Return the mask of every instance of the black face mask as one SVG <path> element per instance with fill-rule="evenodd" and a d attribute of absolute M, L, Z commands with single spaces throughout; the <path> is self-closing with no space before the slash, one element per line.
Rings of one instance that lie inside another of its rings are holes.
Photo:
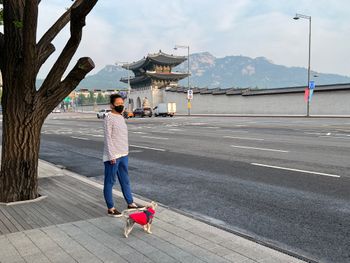
<path fill-rule="evenodd" d="M 121 113 L 122 113 L 124 109 L 124 105 L 117 105 L 119 106 L 115 106 L 114 108 L 116 112 Z"/>

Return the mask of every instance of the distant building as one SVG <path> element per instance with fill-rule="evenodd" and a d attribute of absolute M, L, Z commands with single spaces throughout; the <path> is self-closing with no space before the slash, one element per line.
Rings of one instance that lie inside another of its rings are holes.
<path fill-rule="evenodd" d="M 122 82 L 127 83 L 130 81 L 131 91 L 129 98 L 129 107 L 133 109 L 135 108 L 134 101 L 136 101 L 136 107 L 140 108 L 145 97 L 149 98 L 150 107 L 154 107 L 163 101 L 163 95 L 165 88 L 170 86 L 175 87 L 178 85 L 178 81 L 188 76 L 188 73 L 172 72 L 172 68 L 182 63 L 187 60 L 185 56 L 177 56 L 166 54 L 160 51 L 155 54 L 149 54 L 139 61 L 123 65 L 123 68 L 131 70 L 135 75 L 128 80 L 128 76 L 121 79 Z"/>

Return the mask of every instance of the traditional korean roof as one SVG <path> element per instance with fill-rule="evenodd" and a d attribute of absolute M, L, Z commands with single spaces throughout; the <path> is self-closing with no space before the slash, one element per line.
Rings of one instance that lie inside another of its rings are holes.
<path fill-rule="evenodd" d="M 147 75 L 143 75 L 135 77 L 130 77 L 130 83 L 131 85 L 140 83 L 145 82 L 147 82 L 151 80 Z M 128 78 L 124 78 L 126 77 L 120 79 L 121 82 L 128 83 Z"/>
<path fill-rule="evenodd" d="M 171 66 L 176 66 L 187 60 L 188 59 L 184 56 L 175 56 L 171 54 L 171 55 L 164 53 L 161 50 L 157 53 L 153 54 L 149 54 L 145 57 L 138 61 L 132 63 L 126 64 L 125 63 L 122 67 L 126 69 L 133 70 L 138 70 L 141 68 L 146 68 L 149 64 L 153 64 Z"/>
<path fill-rule="evenodd" d="M 151 72 L 147 71 L 146 74 L 148 76 L 155 79 L 164 80 L 180 80 L 184 78 L 188 77 L 189 74 L 187 73 L 161 73 Z"/>

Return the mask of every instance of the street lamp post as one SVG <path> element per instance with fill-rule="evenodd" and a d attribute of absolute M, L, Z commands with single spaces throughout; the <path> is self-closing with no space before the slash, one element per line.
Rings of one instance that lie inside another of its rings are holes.
<path fill-rule="evenodd" d="M 310 81 L 310 76 L 311 70 L 310 66 L 311 60 L 311 16 L 309 16 L 301 14 L 296 14 L 294 18 L 292 19 L 296 20 L 300 19 L 300 18 L 309 20 L 309 36 L 308 57 L 308 76 L 307 89 L 309 89 Z M 307 101 L 307 111 L 306 116 L 309 117 L 310 113 L 310 89 L 308 94 Z"/>
<path fill-rule="evenodd" d="M 174 49 L 176 50 L 180 48 L 187 49 L 188 53 L 187 59 L 188 61 L 188 73 L 187 71 L 188 75 L 188 90 L 190 90 L 190 56 L 189 58 L 190 50 L 190 46 L 182 45 L 175 45 Z M 190 99 L 188 99 L 188 115 L 190 115 L 190 106 L 189 108 L 190 103 Z"/>
<path fill-rule="evenodd" d="M 128 77 L 128 90 L 127 94 L 128 102 L 128 109 L 131 110 L 133 109 L 130 109 L 130 102 L 129 104 L 130 100 L 131 91 L 130 80 L 130 64 L 127 62 L 123 62 L 119 61 L 115 63 L 118 66 L 123 65 L 127 65 Z"/>

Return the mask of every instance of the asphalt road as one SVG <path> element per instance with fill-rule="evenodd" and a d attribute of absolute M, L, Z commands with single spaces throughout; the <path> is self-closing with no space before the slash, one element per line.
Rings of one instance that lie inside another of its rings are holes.
<path fill-rule="evenodd" d="M 261 118 L 245 117 L 177 117 L 173 118 L 128 119 L 130 151 L 129 166 L 133 192 L 137 194 L 189 213 L 204 220 L 249 236 L 255 239 L 320 262 L 350 262 L 350 119 Z M 40 158 L 65 167 L 70 170 L 98 180 L 103 180 L 103 166 L 101 158 L 103 146 L 103 121 L 96 119 L 95 115 L 83 114 L 53 114 L 47 120 L 42 130 Z M 122 209 L 126 204 L 118 204 Z"/>

